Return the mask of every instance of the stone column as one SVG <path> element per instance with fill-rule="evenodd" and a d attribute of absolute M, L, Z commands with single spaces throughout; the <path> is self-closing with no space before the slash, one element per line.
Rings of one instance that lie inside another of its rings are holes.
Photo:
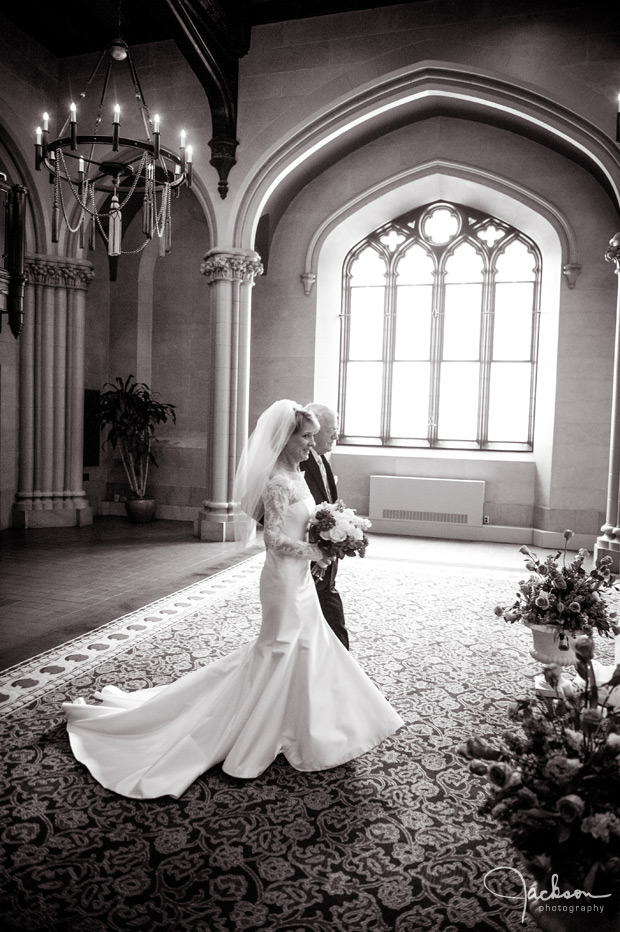
<path fill-rule="evenodd" d="M 54 356 L 54 378 L 52 387 L 54 396 L 53 415 L 53 506 L 55 510 L 63 509 L 65 502 L 64 490 L 68 487 L 64 483 L 65 469 L 65 447 L 67 432 L 67 413 L 65 402 L 66 393 L 67 337 L 67 296 L 64 289 L 57 289 L 55 307 L 55 333 L 57 344 Z"/>
<path fill-rule="evenodd" d="M 65 271 L 66 280 L 72 283 L 69 292 L 69 301 L 67 339 L 66 389 L 67 429 L 65 448 L 65 468 L 67 505 L 79 511 L 85 509 L 88 505 L 82 485 L 83 466 L 85 358 L 85 327 L 86 295 L 82 274 L 73 266 Z"/>
<path fill-rule="evenodd" d="M 211 541 L 233 540 L 233 510 L 232 490 L 236 465 L 248 433 L 251 295 L 254 278 L 263 272 L 260 257 L 252 251 L 216 248 L 208 252 L 201 267 L 211 289 L 211 353 L 209 419 L 207 458 L 207 497 L 195 523 L 195 536 Z"/>
<path fill-rule="evenodd" d="M 35 417 L 35 341 L 37 300 L 35 298 L 35 284 L 25 288 L 24 303 L 24 320 L 19 342 L 20 356 L 19 381 L 19 398 L 20 402 L 19 423 L 18 487 L 17 500 L 30 500 L 31 508 L 35 507 L 32 490 L 34 486 Z"/>
<path fill-rule="evenodd" d="M 620 516 L 619 509 L 620 487 L 620 277 L 618 285 L 614 355 L 609 463 L 607 497 L 605 524 L 601 528 L 601 534 L 597 539 L 595 546 L 595 560 L 609 554 L 613 560 L 612 571 L 616 573 L 620 572 Z M 615 275 L 620 276 L 620 232 L 611 239 L 605 257 L 606 261 L 615 262 Z"/>
<path fill-rule="evenodd" d="M 92 523 L 92 511 L 88 506 L 82 484 L 82 465 L 84 386 L 85 293 L 93 275 L 91 263 L 81 260 L 32 255 L 26 259 L 25 323 L 20 343 L 20 405 L 19 484 L 13 519 L 14 526 L 25 528 Z"/>

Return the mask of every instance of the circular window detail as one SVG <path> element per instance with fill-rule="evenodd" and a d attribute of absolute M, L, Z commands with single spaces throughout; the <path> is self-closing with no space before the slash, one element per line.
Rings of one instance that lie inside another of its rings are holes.
<path fill-rule="evenodd" d="M 446 205 L 434 206 L 423 218 L 421 225 L 421 230 L 424 237 L 427 241 L 434 245 L 445 245 L 457 236 L 460 230 L 460 216 Z"/>

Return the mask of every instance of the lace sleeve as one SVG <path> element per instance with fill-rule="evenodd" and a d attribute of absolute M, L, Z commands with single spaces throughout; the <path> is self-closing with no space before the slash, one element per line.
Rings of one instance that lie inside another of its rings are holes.
<path fill-rule="evenodd" d="M 293 485 L 282 476 L 276 476 L 268 481 L 263 495 L 264 511 L 264 539 L 266 548 L 287 556 L 297 557 L 301 559 L 317 561 L 321 558 L 321 551 L 316 545 L 291 538 L 283 534 L 283 529 L 286 509 L 293 498 Z"/>

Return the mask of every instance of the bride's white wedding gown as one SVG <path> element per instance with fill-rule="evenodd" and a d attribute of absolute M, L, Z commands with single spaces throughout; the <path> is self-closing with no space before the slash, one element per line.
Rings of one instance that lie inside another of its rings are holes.
<path fill-rule="evenodd" d="M 122 795 L 135 798 L 178 797 L 200 774 L 221 761 L 225 772 L 238 778 L 254 778 L 263 772 L 280 752 L 297 771 L 314 771 L 335 767 L 364 753 L 397 730 L 404 723 L 332 632 L 321 612 L 308 562 L 317 552 L 305 541 L 308 520 L 315 504 L 304 482 L 279 474 L 270 480 L 265 491 L 265 542 L 267 550 L 260 583 L 262 622 L 258 637 L 229 654 L 166 685 L 127 693 L 108 685 L 98 695 L 99 705 L 86 704 L 83 698 L 63 704 L 72 751 L 102 785 Z"/>

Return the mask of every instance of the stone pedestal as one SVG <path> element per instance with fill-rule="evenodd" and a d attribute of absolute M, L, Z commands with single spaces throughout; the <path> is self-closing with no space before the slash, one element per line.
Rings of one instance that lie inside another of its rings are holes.
<path fill-rule="evenodd" d="M 79 527 L 93 524 L 93 509 L 89 506 L 79 509 L 72 509 L 66 508 L 50 511 L 19 510 L 15 507 L 13 515 L 13 527 L 27 529 L 75 526 Z"/>
<path fill-rule="evenodd" d="M 234 541 L 234 526 L 230 517 L 224 517 L 215 513 L 202 509 L 198 514 L 194 521 L 194 536 L 205 542 L 213 542 L 222 543 Z"/>

